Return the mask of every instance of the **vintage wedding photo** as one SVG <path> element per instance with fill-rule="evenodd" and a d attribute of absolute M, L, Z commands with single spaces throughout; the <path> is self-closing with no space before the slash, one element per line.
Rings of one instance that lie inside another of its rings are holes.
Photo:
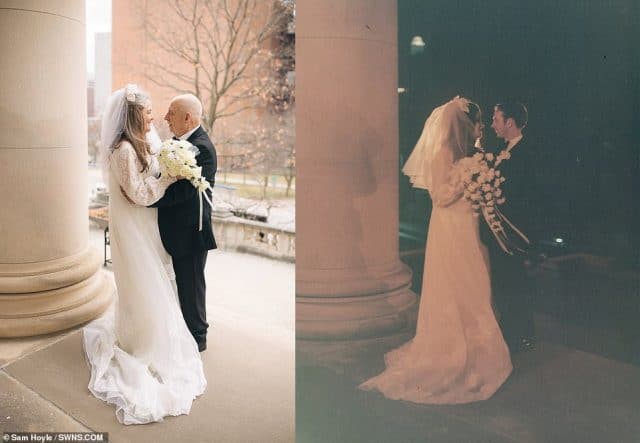
<path fill-rule="evenodd" d="M 296 438 L 301 442 L 635 442 L 640 440 L 640 236 L 638 203 L 639 175 L 639 5 L 637 1 L 483 1 L 399 0 L 299 1 L 297 5 L 297 123 L 296 402 Z"/>
<path fill-rule="evenodd" d="M 0 179 L 0 433 L 6 442 L 48 437 L 73 441 L 150 442 L 294 442 L 294 292 L 296 171 L 295 166 L 295 2 L 287 0 L 83 0 L 21 1 L 1 0 L 0 5 L 0 44 L 2 48 Z"/>
<path fill-rule="evenodd" d="M 0 107 L 0 435 L 4 441 L 344 443 L 467 442 L 505 443 L 640 442 L 640 27 L 640 2 L 625 0 L 0 0 Z"/>

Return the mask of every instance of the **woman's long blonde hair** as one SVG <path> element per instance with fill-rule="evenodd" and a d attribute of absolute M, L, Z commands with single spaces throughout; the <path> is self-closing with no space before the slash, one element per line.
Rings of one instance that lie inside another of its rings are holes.
<path fill-rule="evenodd" d="M 125 121 L 122 135 L 116 149 L 120 146 L 121 142 L 125 140 L 129 142 L 133 147 L 138 159 L 142 165 L 141 173 L 145 171 L 149 168 L 149 162 L 148 157 L 151 153 L 150 146 L 146 138 L 144 119 L 144 114 L 145 110 L 150 103 L 149 95 L 138 89 L 134 94 L 136 99 L 132 101 L 127 99 L 127 105 Z"/>

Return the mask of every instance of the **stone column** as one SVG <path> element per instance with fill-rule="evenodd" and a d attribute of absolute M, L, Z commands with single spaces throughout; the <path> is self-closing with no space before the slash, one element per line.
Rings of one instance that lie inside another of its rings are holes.
<path fill-rule="evenodd" d="M 395 0 L 301 0 L 297 3 L 296 50 L 296 126 L 297 162 L 296 332 L 299 351 L 322 341 L 351 341 L 394 336 L 411 328 L 415 317 L 416 297 L 410 290 L 411 272 L 399 259 L 398 228 L 397 13 Z"/>
<path fill-rule="evenodd" d="M 0 337 L 30 336 L 62 330 L 92 319 L 105 310 L 111 301 L 114 291 L 113 283 L 101 270 L 100 251 L 88 247 L 88 214 L 85 40 L 85 9 L 83 0 L 54 1 L 34 0 L 1 0 L 0 5 L 0 70 L 2 74 L 0 85 L 0 276 Z"/>

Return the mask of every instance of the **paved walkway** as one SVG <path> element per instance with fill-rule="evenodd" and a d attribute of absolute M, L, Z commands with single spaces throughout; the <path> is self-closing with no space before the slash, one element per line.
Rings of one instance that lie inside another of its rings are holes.
<path fill-rule="evenodd" d="M 473 404 L 453 406 L 418 405 L 409 402 L 388 400 L 378 393 L 358 391 L 355 386 L 383 370 L 383 347 L 370 341 L 372 351 L 362 358 L 331 361 L 304 361 L 300 350 L 296 367 L 296 436 L 299 443 L 329 442 L 368 443 L 404 442 L 571 443 L 640 443 L 640 280 L 638 271 L 604 268 L 587 260 L 560 260 L 537 275 L 537 287 L 535 324 L 538 340 L 534 351 L 513 355 L 514 372 L 497 393 L 488 400 Z"/>
<path fill-rule="evenodd" d="M 75 330 L 32 338 L 0 340 L 0 435 L 3 431 L 58 432 L 92 430 L 109 433 L 109 442 L 289 442 L 294 440 L 294 265 L 245 254 L 211 251 L 207 265 L 207 311 L 210 324 L 207 349 L 202 355 L 208 386 L 206 392 L 194 402 L 190 415 L 167 418 L 164 422 L 141 426 L 123 426 L 117 422 L 113 408 L 94 398 L 87 389 L 89 374 L 81 346 L 81 330 Z"/>
<path fill-rule="evenodd" d="M 624 363 L 549 342 L 539 342 L 535 351 L 512 357 L 515 369 L 509 379 L 491 399 L 473 404 L 452 406 L 421 405 L 408 402 L 388 400 L 378 393 L 358 391 L 356 385 L 383 369 L 382 354 L 361 360 L 360 366 L 339 371 L 299 363 L 296 369 L 296 440 L 301 443 L 341 442 L 348 443 L 424 442 L 435 443 L 451 442 L 522 443 L 635 443 L 640 442 L 640 368 Z"/>

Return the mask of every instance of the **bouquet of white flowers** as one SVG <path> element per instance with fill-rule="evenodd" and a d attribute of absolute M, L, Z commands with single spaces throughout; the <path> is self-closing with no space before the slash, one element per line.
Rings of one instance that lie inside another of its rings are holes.
<path fill-rule="evenodd" d="M 508 226 L 528 244 L 528 239 L 505 217 L 498 207 L 506 202 L 506 198 L 501 188 L 506 179 L 498 168 L 501 162 L 510 158 L 510 153 L 505 150 L 496 156 L 492 153 L 478 152 L 470 157 L 463 158 L 456 163 L 452 179 L 462 186 L 464 196 L 470 203 L 476 215 L 482 214 L 501 247 L 506 253 L 513 254 L 507 245 L 511 243 L 506 234 L 504 224 Z"/>
<path fill-rule="evenodd" d="M 500 229 L 500 221 L 495 215 L 497 206 L 503 204 L 506 200 L 501 189 L 501 185 L 506 179 L 501 175 L 501 171 L 496 168 L 497 165 L 493 153 L 478 152 L 470 157 L 466 157 L 460 160 L 457 165 L 459 176 L 464 188 L 464 197 L 471 202 L 471 206 L 477 214 L 482 213 L 490 227 Z"/>
<path fill-rule="evenodd" d="M 186 140 L 179 140 L 169 139 L 164 141 L 158 154 L 158 159 L 162 174 L 165 174 L 171 177 L 180 177 L 189 180 L 192 185 L 197 189 L 200 201 L 200 219 L 199 230 L 202 231 L 202 211 L 203 207 L 202 198 L 204 197 L 210 206 L 213 206 L 209 197 L 205 191 L 212 189 L 210 184 L 202 174 L 202 167 L 197 165 L 196 157 L 199 153 L 199 149 Z"/>

